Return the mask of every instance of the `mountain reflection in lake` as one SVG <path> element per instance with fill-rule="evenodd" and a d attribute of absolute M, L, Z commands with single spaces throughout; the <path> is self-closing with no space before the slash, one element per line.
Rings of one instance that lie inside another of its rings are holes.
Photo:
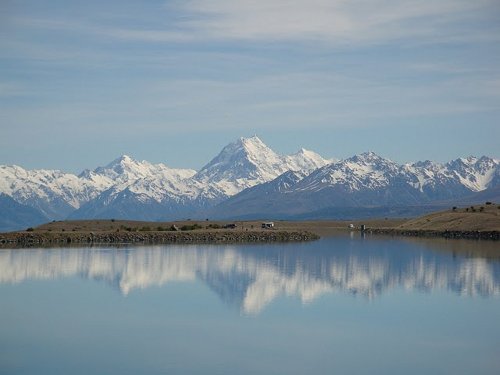
<path fill-rule="evenodd" d="M 466 296 L 482 296 L 487 297 L 500 295 L 500 261 L 478 257 L 472 257 L 449 251 L 444 247 L 479 247 L 481 243 L 470 241 L 444 242 L 378 239 L 367 240 L 339 237 L 306 244 L 217 246 L 198 245 L 194 246 L 160 246 L 121 248 L 20 249 L 0 251 L 0 283 L 18 283 L 28 280 L 61 279 L 72 276 L 97 280 L 107 284 L 127 295 L 133 291 L 166 284 L 170 282 L 203 282 L 226 303 L 237 307 L 246 314 L 257 314 L 279 296 L 297 297 L 305 304 L 313 301 L 322 295 L 332 293 L 345 293 L 371 299 L 393 289 L 400 288 L 411 291 L 423 291 L 444 290 Z"/>
<path fill-rule="evenodd" d="M 500 268 L 498 244 L 493 242 L 399 239 L 353 235 L 324 238 L 311 243 L 210 246 L 203 245 L 0 250 L 0 374 L 134 375 L 139 374 L 371 374 L 500 374 L 500 353 L 498 348 L 500 305 Z"/>

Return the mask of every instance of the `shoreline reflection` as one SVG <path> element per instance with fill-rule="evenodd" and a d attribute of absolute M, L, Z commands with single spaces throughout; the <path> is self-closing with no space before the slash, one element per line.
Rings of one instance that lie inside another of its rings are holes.
<path fill-rule="evenodd" d="M 110 248 L 46 249 L 5 250 L 0 252 L 0 284 L 20 283 L 26 280 L 60 279 L 77 276 L 82 278 L 102 281 L 126 295 L 133 291 L 166 284 L 170 282 L 190 282 L 201 281 L 210 287 L 226 304 L 237 307 L 246 314 L 257 314 L 279 296 L 298 297 L 305 305 L 328 293 L 344 293 L 371 299 L 397 287 L 409 291 L 430 292 L 436 290 L 444 290 L 466 296 L 492 297 L 500 295 L 500 262 L 481 258 L 461 257 L 451 253 L 430 251 L 423 249 L 417 250 L 415 246 L 401 241 L 391 242 L 363 241 L 346 238 L 341 240 L 323 240 L 313 245 L 249 246 L 157 246 L 122 249 Z"/>

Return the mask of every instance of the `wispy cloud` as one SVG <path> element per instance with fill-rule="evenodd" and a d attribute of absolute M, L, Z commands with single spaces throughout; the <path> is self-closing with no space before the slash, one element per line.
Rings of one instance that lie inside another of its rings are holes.
<path fill-rule="evenodd" d="M 126 41 L 159 42 L 200 42 L 209 40 L 232 41 L 236 40 L 259 41 L 316 41 L 343 45 L 385 43 L 398 40 L 413 39 L 418 42 L 429 42 L 487 40 L 499 40 L 498 34 L 489 32 L 489 28 L 494 27 L 500 12 L 497 0 L 423 0 L 419 1 L 409 0 L 249 0 L 188 0 L 180 2 L 168 3 L 167 7 L 156 11 L 166 17 L 170 11 L 179 15 L 168 22 L 137 18 L 133 24 L 125 25 L 102 19 L 91 22 L 80 20 L 43 19 L 21 18 L 14 22 L 30 27 L 90 34 L 102 37 Z"/>
<path fill-rule="evenodd" d="M 500 97 L 500 82 L 497 77 L 462 77 L 458 75 L 442 81 L 413 84 L 410 88 L 397 83 L 322 73 L 289 73 L 222 82 L 217 80 L 161 80 L 144 83 L 130 83 L 127 91 L 114 92 L 114 101 L 101 100 L 109 91 L 97 97 L 84 94 L 80 97 L 54 100 L 28 110 L 24 107 L 4 108 L 0 117 L 5 124 L 14 122 L 28 126 L 33 123 L 44 124 L 52 131 L 69 129 L 73 132 L 96 132 L 109 135 L 120 129 L 120 133 L 149 132 L 194 131 L 208 127 L 216 131 L 229 130 L 236 126 L 258 130 L 269 128 L 280 129 L 326 127 L 333 129 L 356 126 L 369 127 L 377 123 L 374 119 L 394 120 L 424 116 L 456 115 L 496 110 Z"/>
<path fill-rule="evenodd" d="M 490 12 L 500 9 L 497 2 L 493 0 L 442 0 L 438 1 L 430 0 L 417 1 L 411 0 L 285 0 L 214 0 L 210 1 L 192 0 L 183 3 L 183 10 L 199 17 L 185 22 L 186 29 L 201 35 L 223 39 L 290 40 L 319 40 L 327 42 L 350 44 L 355 43 L 378 43 L 398 39 L 411 38 L 440 39 L 448 37 L 470 37 L 470 31 L 465 27 L 464 22 L 479 19 L 489 18 Z"/>
<path fill-rule="evenodd" d="M 496 0 L 209 0 L 174 0 L 167 2 L 142 2 L 123 0 L 73 2 L 63 7 L 49 1 L 28 0 L 21 2 L 11 2 L 7 12 L 0 11 L 0 125 L 2 132 L 0 151 L 19 155 L 23 146 L 30 148 L 72 137 L 91 139 L 96 133 L 103 142 L 114 143 L 116 136 L 127 136 L 133 141 L 137 134 L 152 135 L 151 139 L 176 133 L 193 134 L 209 130 L 214 137 L 276 131 L 285 134 L 289 129 L 305 137 L 317 130 L 374 129 L 385 123 L 401 127 L 426 121 L 438 127 L 470 122 L 470 128 L 494 129 L 498 121 L 500 97 L 500 78 L 498 64 L 500 54 L 500 3 Z M 206 146 L 202 138 L 196 146 L 201 150 Z M 466 135 L 461 144 L 470 144 Z"/>

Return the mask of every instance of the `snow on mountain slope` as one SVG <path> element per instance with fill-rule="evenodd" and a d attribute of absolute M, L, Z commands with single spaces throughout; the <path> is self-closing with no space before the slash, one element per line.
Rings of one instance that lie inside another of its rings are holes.
<path fill-rule="evenodd" d="M 286 202 L 272 202 L 274 207 L 288 208 L 293 202 L 296 210 L 315 206 L 318 210 L 335 202 L 348 206 L 352 205 L 417 204 L 440 200 L 460 198 L 472 193 L 500 185 L 500 170 L 499 161 L 488 157 L 457 159 L 445 164 L 427 161 L 401 165 L 370 152 L 339 161 L 327 160 L 313 152 L 303 149 L 292 155 L 278 155 L 256 136 L 249 138 L 241 138 L 223 148 L 221 152 L 198 172 L 190 169 L 174 169 L 162 164 L 153 164 L 146 161 L 137 161 L 126 155 L 120 157 L 103 167 L 83 171 L 79 176 L 54 170 L 26 170 L 17 166 L 0 166 L 0 193 L 5 193 L 20 203 L 39 209 L 43 214 L 52 219 L 63 219 L 76 210 L 75 218 L 120 214 L 124 218 L 132 218 L 142 211 L 149 210 L 147 217 L 165 217 L 164 213 L 177 214 L 194 213 L 210 208 L 247 189 L 263 184 L 263 188 L 246 195 L 244 201 L 248 203 L 253 195 L 258 199 L 260 194 L 268 194 L 269 199 L 280 200 L 286 194 Z M 299 194 L 302 207 L 293 201 L 293 194 Z"/>
<path fill-rule="evenodd" d="M 431 161 L 425 161 L 423 162 L 418 162 L 411 164 L 409 163 L 402 166 L 403 172 L 413 177 L 409 182 L 414 188 L 419 190 L 419 191 L 423 192 L 425 187 L 433 185 L 437 182 L 437 178 L 441 175 L 444 176 L 444 172 L 445 168 L 442 164 L 435 163 Z"/>
<path fill-rule="evenodd" d="M 178 169 L 170 168 L 163 164 L 153 164 L 146 161 L 138 161 L 126 155 L 121 156 L 105 166 L 83 171 L 79 176 L 54 170 L 28 170 L 15 166 L 0 166 L 0 191 L 12 197 L 19 202 L 39 209 L 50 218 L 60 219 L 106 192 L 105 197 L 95 202 L 101 205 L 119 204 L 115 200 L 125 198 L 129 201 L 134 198 L 139 204 L 147 202 L 170 206 L 175 205 L 204 207 L 212 205 L 249 187 L 272 180 L 288 170 L 312 170 L 329 162 L 312 151 L 302 150 L 292 156 L 282 156 L 277 154 L 268 147 L 257 137 L 241 138 L 225 147 L 218 155 L 199 172 L 189 169 Z M 119 194 L 127 189 L 127 194 Z"/>
<path fill-rule="evenodd" d="M 153 164 L 146 161 L 137 161 L 126 155 L 122 155 L 104 167 L 99 167 L 92 171 L 84 171 L 80 176 L 89 178 L 96 182 L 102 182 L 102 186 L 106 186 L 106 190 L 112 187 L 108 200 L 116 196 L 122 191 L 126 189 L 132 194 L 136 194 L 139 201 L 146 201 L 153 200 L 160 203 L 168 197 L 178 201 L 184 198 L 191 198 L 197 195 L 199 189 L 192 188 L 189 183 L 182 182 L 193 176 L 197 172 L 191 169 L 176 169 L 167 167 L 165 164 Z"/>
<path fill-rule="evenodd" d="M 301 171 L 287 171 L 273 180 L 248 188 L 237 194 L 223 201 L 213 208 L 209 210 L 207 214 L 209 217 L 222 218 L 228 217 L 235 218 L 260 218 L 274 214 L 280 211 L 278 208 L 282 200 L 282 196 L 293 189 L 294 186 L 307 175 L 307 172 Z M 259 215 L 265 211 L 266 215 Z"/>
<path fill-rule="evenodd" d="M 166 215 L 175 212 L 187 215 L 210 207 L 247 188 L 272 180 L 284 172 L 291 170 L 314 169 L 318 165 L 323 165 L 328 162 L 313 152 L 304 150 L 292 156 L 282 156 L 275 153 L 257 137 L 241 138 L 223 148 L 220 153 L 197 173 L 190 170 L 178 170 L 166 169 L 161 165 L 152 165 L 146 162 L 139 163 L 125 156 L 114 161 L 107 166 L 91 172 L 86 172 L 86 176 L 95 180 L 97 177 L 113 181 L 113 187 L 103 192 L 103 197 L 71 216 L 100 214 L 110 218 L 112 214 L 120 214 L 125 209 L 122 200 L 126 200 L 129 207 L 144 205 L 144 210 L 157 211 L 157 219 L 171 217 Z M 125 189 L 127 194 L 121 194 Z"/>
<path fill-rule="evenodd" d="M 207 184 L 216 184 L 228 195 L 233 195 L 245 188 L 253 185 L 271 180 L 287 170 L 281 158 L 261 141 L 258 137 L 241 138 L 223 148 L 221 152 L 198 172 L 192 179 Z"/>
<path fill-rule="evenodd" d="M 96 168 L 94 171 L 85 170 L 79 177 L 90 179 L 96 183 L 108 188 L 113 185 L 123 185 L 127 186 L 137 180 L 154 177 L 158 179 L 174 181 L 180 181 L 191 177 L 197 172 L 190 169 L 178 169 L 170 168 L 163 164 L 153 164 L 146 161 L 137 161 L 126 155 L 123 155 L 105 166 Z"/>
<path fill-rule="evenodd" d="M 152 164 L 146 161 L 138 162 L 127 156 L 122 156 L 104 167 L 97 168 L 93 171 L 87 170 L 83 172 L 78 176 L 55 170 L 26 170 L 17 166 L 0 166 L 0 192 L 11 196 L 18 202 L 41 210 L 47 217 L 55 219 L 62 219 L 67 217 L 69 213 L 97 197 L 106 190 L 113 188 L 118 192 L 130 187 L 133 192 L 156 199 L 161 200 L 165 192 L 169 189 L 180 195 L 188 195 L 191 189 L 187 188 L 182 191 L 174 185 L 195 175 L 195 170 L 170 168 L 162 164 Z"/>
<path fill-rule="evenodd" d="M 225 218 L 292 217 L 317 212 L 325 212 L 328 208 L 331 215 L 341 215 L 339 208 L 354 207 L 416 207 L 438 201 L 456 200 L 467 196 L 481 188 L 492 188 L 499 185 L 500 166 L 497 160 L 485 157 L 477 158 L 459 159 L 443 165 L 428 161 L 402 165 L 381 157 L 370 151 L 317 169 L 303 178 L 289 178 L 289 171 L 274 180 L 245 190 L 217 205 L 209 214 L 213 217 Z"/>
<path fill-rule="evenodd" d="M 0 192 L 4 193 L 12 197 L 18 202 L 38 209 L 49 218 L 62 219 L 71 211 L 78 208 L 81 204 L 95 198 L 100 192 L 97 186 L 90 180 L 56 170 L 26 170 L 18 166 L 0 166 Z"/>
<path fill-rule="evenodd" d="M 55 196 L 60 196 L 67 202 L 74 207 L 78 207 L 80 201 L 87 200 L 93 197 L 94 191 L 92 184 L 83 179 L 79 179 L 77 176 L 56 170 L 26 170 L 18 166 L 0 166 L 0 191 L 6 194 L 14 197 L 19 201 L 27 200 L 35 196 L 49 200 Z"/>
<path fill-rule="evenodd" d="M 498 160 L 483 156 L 480 158 L 473 157 L 457 159 L 445 164 L 434 163 L 429 161 L 403 165 L 403 171 L 413 179 L 412 183 L 415 188 L 430 195 L 440 195 L 442 199 L 452 197 L 445 193 L 452 193 L 453 191 L 462 192 L 478 192 L 497 185 L 500 183 L 500 164 Z"/>
<path fill-rule="evenodd" d="M 329 162 L 314 152 L 303 149 L 293 155 L 286 156 L 278 155 L 266 145 L 255 135 L 250 138 L 241 138 L 225 147 L 219 154 L 196 174 L 192 179 L 207 185 L 215 185 L 224 195 L 229 196 L 236 194 L 246 188 L 270 181 L 287 171 L 292 170 L 299 171 L 303 170 L 310 171 L 327 164 Z"/>
<path fill-rule="evenodd" d="M 464 189 L 474 192 L 483 190 L 496 183 L 494 179 L 499 173 L 499 161 L 488 157 L 461 159 L 454 160 L 444 165 L 428 161 L 401 165 L 379 156 L 370 151 L 326 166 L 315 171 L 301 182 L 297 189 L 304 190 L 320 190 L 325 187 L 336 185 L 341 185 L 350 190 L 357 191 L 364 189 L 378 189 L 389 186 L 397 181 L 407 184 L 422 192 L 451 188 Z"/>
<path fill-rule="evenodd" d="M 328 160 L 323 158 L 318 154 L 312 151 L 303 148 L 293 155 L 285 156 L 284 159 L 287 166 L 287 169 L 295 171 L 312 171 L 334 162 L 336 160 L 332 159 Z"/>
<path fill-rule="evenodd" d="M 457 178 L 460 182 L 462 184 L 471 190 L 475 192 L 484 190 L 490 186 L 496 176 L 498 176 L 498 172 L 500 161 L 485 156 L 478 158 L 472 156 L 467 158 L 460 158 L 446 164 L 446 170 Z"/>
<path fill-rule="evenodd" d="M 342 185 L 347 189 L 352 191 L 359 190 L 366 188 L 371 189 L 380 188 L 389 185 L 391 180 L 397 176 L 399 172 L 398 165 L 390 160 L 382 158 L 371 151 L 331 164 L 318 169 L 302 180 L 296 188 L 298 190 L 318 191 L 330 186 L 337 185 Z"/>

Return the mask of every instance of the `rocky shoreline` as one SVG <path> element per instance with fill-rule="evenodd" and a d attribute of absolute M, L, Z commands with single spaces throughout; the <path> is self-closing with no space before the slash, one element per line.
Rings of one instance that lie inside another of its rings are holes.
<path fill-rule="evenodd" d="M 204 243 L 208 244 L 215 243 L 242 243 L 275 242 L 299 242 L 317 240 L 320 236 L 306 231 L 270 231 L 221 231 L 157 232 L 104 232 L 72 233 L 64 232 L 56 233 L 16 232 L 0 234 L 0 248 L 17 247 L 54 246 L 81 244 L 87 244 L 91 245 L 100 244 L 175 244 Z"/>
<path fill-rule="evenodd" d="M 469 231 L 447 230 L 419 230 L 397 229 L 379 228 L 381 229 L 367 229 L 366 232 L 373 234 L 377 234 L 397 236 L 427 237 L 439 237 L 451 239 L 464 239 L 487 240 L 500 240 L 500 231 Z"/>

